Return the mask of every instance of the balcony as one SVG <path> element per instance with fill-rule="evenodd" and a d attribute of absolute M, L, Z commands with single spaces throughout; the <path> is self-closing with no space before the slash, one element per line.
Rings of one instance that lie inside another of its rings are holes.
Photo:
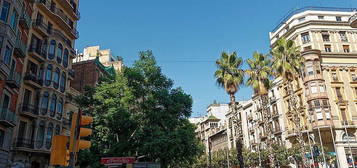
<path fill-rule="evenodd" d="M 272 104 L 276 102 L 277 100 L 278 99 L 274 96 L 273 96 L 269 98 L 270 104 Z"/>
<path fill-rule="evenodd" d="M 4 63 L 2 59 L 0 59 L 0 72 L 4 74 L 6 76 L 8 76 L 10 73 L 10 69 L 8 65 Z"/>
<path fill-rule="evenodd" d="M 22 77 L 20 73 L 16 72 L 10 72 L 9 76 L 6 79 L 6 84 L 12 88 L 20 88 L 21 84 L 21 81 Z"/>
<path fill-rule="evenodd" d="M 0 124 L 10 127 L 14 127 L 16 124 L 16 117 L 15 113 L 7 108 L 3 108 L 1 109 L 0 120 Z"/>
<path fill-rule="evenodd" d="M 33 25 L 33 29 L 43 36 L 46 37 L 52 32 L 49 30 L 48 25 L 47 25 L 41 20 L 33 20 L 32 25 Z"/>
<path fill-rule="evenodd" d="M 42 48 L 31 46 L 29 49 L 29 55 L 30 55 L 36 59 L 37 61 L 41 62 L 45 62 L 46 60 L 46 55 L 47 55 L 45 50 L 40 49 Z"/>
<path fill-rule="evenodd" d="M 38 7 L 56 22 L 66 33 L 67 34 L 72 38 L 78 39 L 77 38 L 79 37 L 79 33 L 78 32 L 73 26 L 73 21 L 72 21 L 67 17 L 63 11 L 59 9 L 52 5 L 51 5 L 50 1 L 46 0 L 37 0 Z"/>
<path fill-rule="evenodd" d="M 30 73 L 27 73 L 24 78 L 24 82 L 32 86 L 37 89 L 43 88 L 42 87 L 43 83 L 42 79 L 37 79 L 39 78 L 35 75 Z"/>
<path fill-rule="evenodd" d="M 355 128 L 356 127 L 353 122 L 354 121 L 348 120 L 343 120 L 345 121 L 341 121 L 341 126 L 344 128 Z"/>
<path fill-rule="evenodd" d="M 26 29 L 29 29 L 31 25 L 31 18 L 26 11 L 23 11 L 23 13 L 20 18 L 19 21 L 20 26 L 21 26 Z"/>
<path fill-rule="evenodd" d="M 14 51 L 14 55 L 20 58 L 24 58 L 26 55 L 27 47 L 25 43 L 23 43 L 23 41 L 21 39 L 20 34 L 19 34 L 16 39 Z"/>
<path fill-rule="evenodd" d="M 39 114 L 39 108 L 33 105 L 26 104 L 22 104 L 19 106 L 19 110 L 18 110 L 20 115 L 26 116 L 32 118 L 36 118 Z"/>
<path fill-rule="evenodd" d="M 34 148 L 34 141 L 30 139 L 22 138 L 17 138 L 15 145 L 14 144 L 15 148 L 13 149 L 17 150 L 21 150 L 28 151 L 26 150 L 32 151 Z"/>
<path fill-rule="evenodd" d="M 78 20 L 80 19 L 80 13 L 77 6 L 74 7 L 74 5 L 77 5 L 73 3 L 72 5 L 70 1 L 71 0 L 56 0 L 57 2 L 57 4 L 61 4 L 64 9 L 65 11 L 66 9 L 66 12 L 70 14 L 70 15 Z"/>
<path fill-rule="evenodd" d="M 349 23 L 352 28 L 357 28 L 357 13 L 356 13 L 349 18 Z"/>
<path fill-rule="evenodd" d="M 7 36 L 12 42 L 15 42 L 16 36 L 16 32 L 12 29 L 10 25 L 3 22 L 0 22 L 0 34 Z"/>
<path fill-rule="evenodd" d="M 252 114 L 250 114 L 247 116 L 248 120 L 253 120 L 253 118 Z"/>
<path fill-rule="evenodd" d="M 274 129 L 273 132 L 275 134 L 282 133 L 281 129 L 279 128 L 281 127 L 278 127 Z"/>
<path fill-rule="evenodd" d="M 67 128 L 68 129 L 72 128 L 71 127 L 71 123 L 69 119 L 67 118 L 63 118 L 62 123 L 63 127 Z"/>
<path fill-rule="evenodd" d="M 67 45 L 70 50 L 75 50 L 72 48 L 72 44 L 71 40 L 68 39 L 60 30 L 54 29 L 51 31 L 51 35 L 61 40 Z"/>
<path fill-rule="evenodd" d="M 73 80 L 75 77 L 75 73 L 74 69 L 69 69 L 68 74 Z"/>

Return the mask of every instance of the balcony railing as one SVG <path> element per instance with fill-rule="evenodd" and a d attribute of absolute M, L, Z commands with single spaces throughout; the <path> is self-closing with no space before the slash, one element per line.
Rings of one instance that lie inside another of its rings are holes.
<path fill-rule="evenodd" d="M 27 29 L 29 29 L 31 25 L 31 18 L 27 13 L 26 11 L 23 11 L 23 13 L 20 18 L 19 23 L 25 27 Z"/>
<path fill-rule="evenodd" d="M 46 7 L 47 9 L 48 10 L 62 19 L 62 21 L 66 24 L 68 29 L 70 30 L 72 35 L 76 38 L 80 37 L 79 36 L 79 32 L 73 26 L 73 21 L 70 20 L 63 11 L 59 9 L 52 5 L 51 4 L 48 0 L 37 0 L 37 2 L 38 2 Z"/>
<path fill-rule="evenodd" d="M 16 117 L 15 113 L 7 108 L 2 108 L 1 110 L 0 119 L 0 123 L 4 124 L 8 126 L 15 126 L 16 124 Z"/>
<path fill-rule="evenodd" d="M 34 117 L 39 115 L 39 108 L 36 106 L 28 104 L 21 104 L 19 107 L 19 112 L 20 114 L 29 116 Z"/>
<path fill-rule="evenodd" d="M 35 75 L 30 73 L 27 73 L 24 78 L 24 80 L 31 81 L 41 86 L 43 85 L 43 80 L 41 79 L 37 79 L 39 78 Z"/>
<path fill-rule="evenodd" d="M 42 49 L 38 47 L 32 46 L 29 48 L 29 52 L 32 53 L 34 53 L 36 55 L 36 59 L 39 61 L 43 61 L 46 60 L 47 55 L 45 50 Z"/>
<path fill-rule="evenodd" d="M 10 87 L 15 88 L 19 88 L 21 84 L 22 77 L 20 73 L 16 72 L 10 72 L 10 73 L 6 79 L 6 82 Z"/>
<path fill-rule="evenodd" d="M 68 74 L 70 77 L 74 78 L 75 77 L 75 73 L 74 69 L 69 69 Z"/>
<path fill-rule="evenodd" d="M 33 20 L 32 23 L 34 28 L 35 28 L 41 31 L 42 34 L 46 36 L 51 33 L 51 31 L 48 27 L 48 25 L 47 25 L 41 20 Z"/>
<path fill-rule="evenodd" d="M 34 149 L 34 141 L 30 139 L 22 138 L 17 138 L 15 145 L 15 147 L 21 148 L 25 148 Z"/>
<path fill-rule="evenodd" d="M 18 34 L 18 37 L 17 35 L 14 51 L 15 55 L 21 58 L 24 58 L 26 55 L 27 47 L 21 39 L 20 34 Z"/>
<path fill-rule="evenodd" d="M 356 28 L 357 28 L 357 13 L 356 13 L 349 18 L 349 23 L 351 27 Z"/>

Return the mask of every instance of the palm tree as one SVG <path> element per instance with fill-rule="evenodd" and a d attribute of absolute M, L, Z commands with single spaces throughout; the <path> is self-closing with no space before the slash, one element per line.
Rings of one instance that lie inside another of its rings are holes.
<path fill-rule="evenodd" d="M 271 62 L 267 55 L 262 54 L 257 52 L 254 52 L 252 58 L 245 61 L 247 62 L 249 67 L 245 72 L 248 76 L 248 81 L 247 79 L 246 85 L 251 86 L 256 94 L 261 97 L 260 98 L 260 105 L 262 108 L 263 112 L 264 126 L 266 130 L 268 137 L 268 139 L 267 144 L 269 153 L 270 167 L 274 167 L 275 165 L 272 145 L 271 136 L 270 136 L 272 133 L 271 126 L 269 123 L 269 119 L 271 115 L 269 114 L 268 105 L 268 91 L 271 87 L 271 85 L 272 85 L 270 80 L 271 76 Z"/>
<path fill-rule="evenodd" d="M 303 63 L 303 58 L 300 54 L 300 50 L 298 46 L 296 46 L 292 40 L 288 40 L 283 37 L 278 40 L 275 47 L 271 51 L 273 58 L 272 67 L 276 77 L 281 77 L 283 81 L 283 84 L 287 84 L 287 93 L 289 94 L 288 101 L 288 105 L 291 109 L 290 111 L 292 115 L 292 120 L 295 126 L 295 132 L 298 136 L 297 139 L 299 143 L 302 150 L 301 153 L 303 160 L 304 158 L 304 163 L 307 163 L 304 154 L 303 148 L 305 145 L 302 135 L 301 129 L 301 122 L 300 124 L 301 116 L 301 107 L 298 107 L 299 103 L 297 101 L 297 97 L 294 90 L 293 86 L 293 82 L 297 80 L 301 73 L 301 67 Z"/>
<path fill-rule="evenodd" d="M 231 54 L 225 53 L 227 52 L 222 52 L 221 57 L 216 62 L 217 68 L 218 68 L 215 73 L 215 77 L 218 85 L 223 88 L 224 88 L 227 93 L 230 97 L 230 109 L 232 112 L 234 117 L 238 117 L 235 98 L 235 94 L 243 83 L 244 81 L 244 72 L 241 68 L 243 61 L 241 57 L 238 57 L 236 51 Z M 237 155 L 240 167 L 244 167 L 242 151 L 242 141 L 240 137 L 239 137 L 237 141 Z M 240 117 L 236 119 L 237 127 L 238 130 L 241 130 L 241 126 L 238 121 Z M 242 131 L 239 132 L 242 133 Z"/>

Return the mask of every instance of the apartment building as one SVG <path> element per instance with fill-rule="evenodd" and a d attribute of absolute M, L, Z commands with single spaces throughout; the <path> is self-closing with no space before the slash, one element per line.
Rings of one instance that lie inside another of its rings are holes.
<path fill-rule="evenodd" d="M 112 66 L 107 67 L 103 65 L 100 61 L 99 57 L 94 58 L 96 59 L 90 60 L 89 60 L 73 63 L 72 67 L 74 68 L 76 78 L 71 82 L 70 86 L 76 90 L 83 93 L 86 86 L 95 87 L 97 86 L 100 81 L 100 78 L 105 77 L 114 78 L 116 73 L 114 67 Z"/>
<path fill-rule="evenodd" d="M 0 4 L 0 97 L 1 112 L 0 127 L 0 167 L 14 166 L 38 168 L 43 168 L 48 166 L 52 136 L 58 134 L 64 134 L 64 124 L 69 119 L 67 113 L 71 112 L 67 109 L 66 104 L 70 102 L 67 95 L 71 92 L 69 86 L 70 82 L 74 77 L 74 73 L 72 69 L 72 60 L 77 56 L 73 46 L 78 36 L 76 29 L 76 23 L 80 16 L 78 10 L 78 0 L 67 0 L 63 1 L 55 0 L 2 0 Z"/>
<path fill-rule="evenodd" d="M 92 60 L 96 59 L 98 56 L 100 63 L 101 63 L 105 66 L 110 67 L 108 66 L 113 66 L 116 71 L 120 71 L 122 67 L 122 58 L 120 57 L 113 56 L 113 55 L 110 49 L 105 49 L 101 50 L 100 47 L 101 46 L 92 46 L 84 48 L 83 53 L 78 54 L 78 55 L 74 61 L 74 63 L 79 62 L 85 61 Z"/>
<path fill-rule="evenodd" d="M 301 54 L 305 59 L 302 76 L 299 80 L 294 82 L 294 91 L 298 98 L 298 106 L 300 107 L 301 121 L 305 143 L 313 143 L 325 146 L 327 151 L 337 156 L 337 164 L 341 167 L 348 167 L 357 157 L 357 142 L 356 138 L 357 118 L 357 108 L 356 104 L 357 92 L 357 29 L 352 27 L 354 22 L 352 22 L 351 16 L 355 16 L 355 9 L 343 8 L 304 8 L 293 12 L 288 15 L 282 21 L 270 34 L 271 47 L 274 47 L 278 38 L 283 37 L 293 40 L 301 49 Z M 286 83 L 279 84 L 279 91 L 283 101 L 282 103 L 285 125 L 287 132 L 287 139 L 292 143 L 296 142 L 297 135 L 295 133 L 292 113 L 288 103 L 289 95 L 287 94 Z"/>
<path fill-rule="evenodd" d="M 28 39 L 28 35 L 31 22 L 29 15 L 33 14 L 28 1 L 0 1 L 0 59 L 0 119 L 0 167 L 6 167 L 9 163 L 10 152 L 12 145 L 12 136 L 15 128 L 18 124 L 18 117 L 16 116 L 16 112 L 22 79 L 23 62 L 27 52 L 26 49 L 26 43 Z"/>

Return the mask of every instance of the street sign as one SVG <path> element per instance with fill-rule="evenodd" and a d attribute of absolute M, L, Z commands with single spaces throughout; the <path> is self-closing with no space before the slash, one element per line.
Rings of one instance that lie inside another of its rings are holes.
<path fill-rule="evenodd" d="M 101 164 L 108 165 L 121 164 L 125 163 L 123 164 L 128 164 L 136 162 L 135 161 L 135 157 L 104 157 L 106 158 L 101 158 Z"/>

